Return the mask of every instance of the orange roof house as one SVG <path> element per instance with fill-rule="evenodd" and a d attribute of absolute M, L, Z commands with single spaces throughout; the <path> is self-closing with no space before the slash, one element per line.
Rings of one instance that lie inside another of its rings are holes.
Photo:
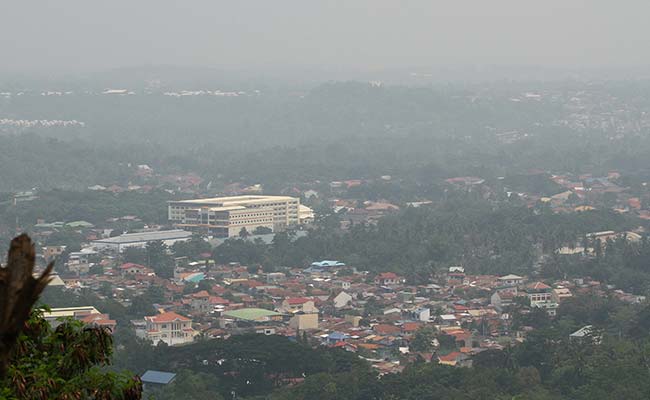
<path fill-rule="evenodd" d="M 192 320 L 174 312 L 166 312 L 164 313 L 153 316 L 146 316 L 145 319 L 146 321 L 150 321 L 157 324 L 160 323 L 167 323 L 175 321 L 188 322 Z"/>
<path fill-rule="evenodd" d="M 462 353 L 458 352 L 452 352 L 446 355 L 439 355 L 438 357 L 439 363 L 443 365 L 456 366 L 458 362 L 462 355 Z"/>
<path fill-rule="evenodd" d="M 401 333 L 401 329 L 398 327 L 393 325 L 385 324 L 378 324 L 373 327 L 373 329 L 377 334 L 384 335 L 396 335 L 400 333 Z"/>

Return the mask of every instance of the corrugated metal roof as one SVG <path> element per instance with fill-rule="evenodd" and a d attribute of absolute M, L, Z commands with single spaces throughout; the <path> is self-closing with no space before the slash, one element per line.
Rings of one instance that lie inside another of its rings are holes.
<path fill-rule="evenodd" d="M 176 374 L 168 372 L 156 371 L 152 370 L 148 370 L 142 375 L 141 379 L 143 383 L 166 384 L 168 384 L 175 378 Z"/>
<path fill-rule="evenodd" d="M 145 242 L 161 240 L 186 239 L 190 239 L 193 233 L 183 230 L 168 230 L 164 231 L 147 232 L 137 233 L 133 233 L 125 234 L 115 237 L 93 241 L 93 243 L 116 244 L 139 242 Z"/>

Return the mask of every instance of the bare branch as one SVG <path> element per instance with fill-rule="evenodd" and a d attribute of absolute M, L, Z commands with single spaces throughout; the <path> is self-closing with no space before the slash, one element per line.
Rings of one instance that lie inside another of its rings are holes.
<path fill-rule="evenodd" d="M 0 378 L 4 377 L 12 351 L 34 304 L 51 279 L 51 274 L 54 264 L 50 263 L 38 279 L 33 277 L 35 262 L 35 250 L 32 242 L 28 235 L 22 234 L 12 240 L 6 266 L 0 268 Z"/>

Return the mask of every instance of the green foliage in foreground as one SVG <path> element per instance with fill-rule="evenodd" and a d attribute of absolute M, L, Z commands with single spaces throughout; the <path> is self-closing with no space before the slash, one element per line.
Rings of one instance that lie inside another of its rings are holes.
<path fill-rule="evenodd" d="M 321 373 L 332 374 L 349 372 L 359 370 L 367 370 L 368 366 L 354 354 L 342 350 L 319 347 L 314 348 L 301 341 L 293 341 L 281 336 L 271 336 L 252 334 L 235 336 L 225 339 L 200 340 L 192 344 L 178 347 L 156 346 L 143 345 L 137 338 L 122 336 L 115 355 L 115 363 L 117 368 L 127 368 L 141 373 L 148 369 L 181 372 L 175 381 L 175 385 L 165 388 L 163 392 L 177 392 L 191 380 L 198 387 L 205 387 L 205 391 L 230 398 L 233 391 L 240 397 L 249 397 L 265 395 L 297 378 Z"/>
<path fill-rule="evenodd" d="M 0 400 L 31 399 L 91 399 L 104 400 L 115 399 L 133 400 L 141 398 L 141 381 L 126 372 L 116 373 L 104 369 L 110 362 L 113 349 L 111 333 L 102 328 L 85 326 L 82 322 L 69 320 L 62 323 L 54 329 L 45 321 L 38 310 L 33 312 L 20 337 L 6 377 L 0 383 Z"/>

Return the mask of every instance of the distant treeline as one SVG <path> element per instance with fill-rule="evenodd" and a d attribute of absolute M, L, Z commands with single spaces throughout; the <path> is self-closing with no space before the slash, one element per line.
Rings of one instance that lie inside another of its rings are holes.
<path fill-rule="evenodd" d="M 570 98 L 548 96 L 534 101 L 511 101 L 527 90 L 525 85 L 482 88 L 457 86 L 422 88 L 376 86 L 354 82 L 325 84 L 302 94 L 285 91 L 235 97 L 197 96 L 173 97 L 161 95 L 107 96 L 98 95 L 40 96 L 16 96 L 0 101 L 0 114 L 16 119 L 59 119 L 84 121 L 85 127 L 31 129 L 20 134 L 2 136 L 0 150 L 0 191 L 27 189 L 33 186 L 79 188 L 98 183 L 128 182 L 128 164 L 149 164 L 160 172 L 194 171 L 215 182 L 243 181 L 265 183 L 274 187 L 291 182 L 351 178 L 369 178 L 385 174 L 411 178 L 420 184 L 443 177 L 477 175 L 487 178 L 521 174 L 533 169 L 545 169 L 557 172 L 587 172 L 598 174 L 614 169 L 647 176 L 650 169 L 647 162 L 650 140 L 640 109 L 650 104 L 650 99 L 637 89 L 613 83 L 597 88 L 572 84 L 567 92 L 586 89 L 600 108 L 584 114 L 593 121 L 569 123 L 574 116 L 568 105 Z M 615 108 L 628 105 L 631 109 L 612 125 L 609 116 Z M 556 86 L 549 84 L 547 89 L 562 93 Z M 614 94 L 624 99 L 615 103 Z"/>

